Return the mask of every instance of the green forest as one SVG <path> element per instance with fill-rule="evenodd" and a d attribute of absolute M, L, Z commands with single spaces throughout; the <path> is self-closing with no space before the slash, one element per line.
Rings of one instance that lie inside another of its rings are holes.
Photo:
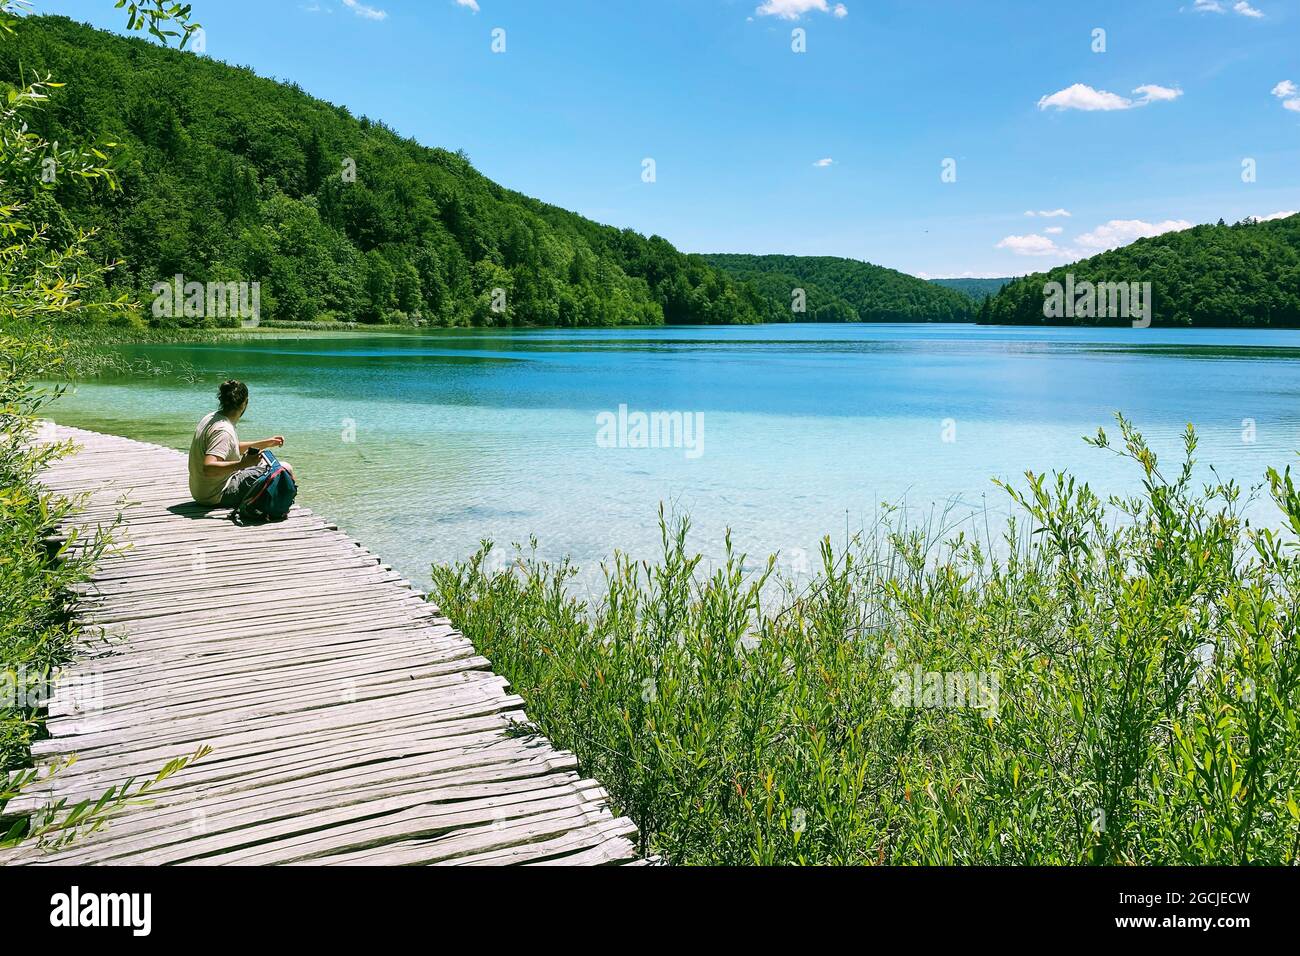
<path fill-rule="evenodd" d="M 354 322 L 442 326 L 593 326 L 783 322 L 962 322 L 993 324 L 1127 323 L 1127 319 L 1045 319 L 1042 286 L 1072 273 L 1076 282 L 1152 282 L 1156 326 L 1300 326 L 1300 218 L 1201 226 L 1148 239 L 1040 274 L 1014 279 L 923 280 L 870 263 L 835 257 L 681 253 L 665 239 L 601 224 L 507 189 L 476 173 L 465 154 L 421 145 L 380 123 L 313 98 L 296 86 L 258 77 L 251 70 L 49 16 L 27 18 L 25 28 L 0 46 L 0 90 L 19 78 L 77 76 L 77 83 L 53 90 L 30 119 L 33 131 L 48 141 L 98 144 L 113 173 L 88 186 L 75 175 L 33 175 L 27 201 L 53 244 L 92 229 L 88 250 L 96 261 L 116 264 L 85 289 L 88 301 L 141 301 L 144 310 L 88 310 L 87 316 L 173 327 L 237 324 L 235 317 L 148 308 L 159 282 L 259 283 L 260 316 L 271 321 L 319 324 Z"/>
<path fill-rule="evenodd" d="M 766 300 L 779 302 L 786 319 L 816 322 L 954 322 L 971 321 L 974 305 L 970 296 L 897 271 L 857 260 L 835 257 L 729 254 L 706 254 L 707 262 L 754 286 Z M 803 311 L 794 311 L 793 293 L 797 288 L 804 291 Z"/>
<path fill-rule="evenodd" d="M 103 32 L 58 16 L 32 16 L 0 49 L 0 90 L 13 94 L 17 80 L 75 75 L 78 83 L 54 90 L 29 121 L 33 132 L 52 142 L 99 143 L 121 189 L 87 188 L 74 176 L 32 182 L 27 200 L 54 243 L 90 228 L 97 260 L 116 263 L 90 295 L 150 297 L 154 284 L 180 274 L 197 282 L 260 279 L 264 312 L 279 320 L 595 326 L 617 324 L 978 320 L 989 324 L 1045 324 L 1042 285 L 1071 273 L 1076 282 L 1152 282 L 1156 325 L 1300 326 L 1300 218 L 1210 225 L 1164 234 L 1022 279 L 949 278 L 924 281 L 882 266 L 840 257 L 680 253 L 665 239 L 603 225 L 499 186 L 477 173 L 463 153 L 425 147 L 377 122 L 311 97 L 298 88 L 195 54 Z M 791 308 L 794 290 L 804 290 L 802 308 Z"/>
<path fill-rule="evenodd" d="M 1265 221 L 1246 220 L 1233 225 L 1205 225 L 1149 238 L 1068 265 L 1014 280 L 980 306 L 976 320 L 983 324 L 1129 324 L 1129 319 L 1048 319 L 1044 317 L 1044 285 L 1049 282 L 1064 283 L 1068 272 L 1076 282 L 1151 282 L 1153 326 L 1300 327 L 1300 215 L 1284 219 Z"/>
<path fill-rule="evenodd" d="M 594 326 L 677 323 L 749 323 L 785 320 L 782 307 L 661 238 L 606 226 L 503 188 L 476 172 L 465 155 L 423 146 L 378 123 L 313 98 L 298 89 L 207 58 L 47 16 L 25 18 L 23 29 L 0 45 L 0 77 L 75 77 L 77 82 L 54 91 L 31 120 L 33 130 L 49 141 L 101 144 L 121 189 L 89 188 L 71 176 L 33 183 L 31 199 L 53 242 L 94 227 L 90 250 L 98 259 L 121 262 L 88 296 L 129 296 L 147 305 L 154 285 L 181 273 L 187 282 L 260 282 L 260 314 L 270 320 L 391 322 L 448 326 L 485 325 Z M 163 323 L 210 324 L 213 318 L 180 315 Z"/>
<path fill-rule="evenodd" d="M 1011 281 L 1011 277 L 993 278 L 959 278 L 937 278 L 928 280 L 929 282 L 963 292 L 977 302 L 981 302 L 985 299 L 995 294 Z"/>

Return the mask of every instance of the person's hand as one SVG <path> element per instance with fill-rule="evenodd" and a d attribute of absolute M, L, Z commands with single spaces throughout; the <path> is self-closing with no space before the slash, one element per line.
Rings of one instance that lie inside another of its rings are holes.
<path fill-rule="evenodd" d="M 285 442 L 284 436 L 275 436 L 270 440 L 272 444 L 271 447 L 282 447 Z"/>
<path fill-rule="evenodd" d="M 259 463 L 262 455 L 258 449 L 252 448 L 247 451 L 241 461 L 241 467 L 247 468 L 252 467 Z"/>

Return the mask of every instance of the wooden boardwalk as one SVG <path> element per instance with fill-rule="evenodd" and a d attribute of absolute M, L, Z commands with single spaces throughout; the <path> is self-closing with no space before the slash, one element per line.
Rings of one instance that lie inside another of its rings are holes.
<path fill-rule="evenodd" d="M 168 761 L 210 745 L 212 753 L 162 783 L 146 805 L 127 807 L 105 828 L 59 851 L 23 850 L 2 862 L 48 864 L 596 864 L 637 862 L 634 824 L 610 813 L 603 788 L 575 773 L 576 759 L 535 734 L 521 734 L 523 703 L 447 619 L 396 573 L 327 521 L 298 506 L 284 522 L 248 528 L 234 526 L 226 509 L 207 509 L 189 500 L 184 454 L 158 446 L 60 426 L 52 437 L 77 441 L 80 449 L 53 466 L 43 480 L 56 492 L 89 496 L 77 521 L 89 527 L 123 518 L 115 537 L 126 548 L 104 559 L 84 594 L 85 649 L 78 663 L 62 672 L 49 708 L 49 738 L 33 747 L 39 765 L 78 755 L 74 765 L 9 804 L 8 813 L 30 812 L 49 800 L 93 798 L 129 777 L 150 778 Z"/>

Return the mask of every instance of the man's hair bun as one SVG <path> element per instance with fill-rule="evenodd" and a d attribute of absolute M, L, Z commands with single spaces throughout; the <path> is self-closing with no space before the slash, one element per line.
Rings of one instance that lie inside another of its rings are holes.
<path fill-rule="evenodd" d="M 221 411 L 226 413 L 234 411 L 243 406 L 248 397 L 248 390 L 245 384 L 236 380 L 229 380 L 219 385 L 218 396 Z"/>

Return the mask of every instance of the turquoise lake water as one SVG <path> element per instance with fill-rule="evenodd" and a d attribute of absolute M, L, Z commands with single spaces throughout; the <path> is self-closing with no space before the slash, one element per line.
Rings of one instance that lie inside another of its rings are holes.
<path fill-rule="evenodd" d="M 215 385 L 228 376 L 248 381 L 253 399 L 239 432 L 246 441 L 281 432 L 288 439 L 281 455 L 299 471 L 302 502 L 331 518 L 417 582 L 426 583 L 429 563 L 466 557 L 483 537 L 507 544 L 538 536 L 543 556 L 567 555 L 592 570 L 616 548 L 649 558 L 658 550 L 658 502 L 692 515 L 695 547 L 714 558 L 729 526 L 737 548 L 757 557 L 781 550 L 785 566 L 798 573 L 824 534 L 836 539 L 875 521 L 882 501 L 904 505 L 916 515 L 951 506 L 953 514 L 1004 508 L 1005 496 L 989 480 L 1065 467 L 1107 492 L 1134 488 L 1134 468 L 1080 441 L 1124 411 L 1163 453 L 1176 454 L 1184 425 L 1194 423 L 1202 437 L 1199 460 L 1248 486 L 1260 483 L 1266 466 L 1289 464 L 1300 447 L 1300 333 L 1228 330 L 1036 329 L 942 325 L 793 325 L 619 330 L 467 331 L 271 339 L 249 343 L 121 347 L 121 352 L 173 371 L 84 381 L 51 410 L 57 421 L 186 448 L 195 420 L 215 406 Z M 637 447 L 636 414 L 678 411 L 694 427 L 687 447 Z M 1272 504 L 1260 503 L 1251 514 L 1272 523 Z"/>

